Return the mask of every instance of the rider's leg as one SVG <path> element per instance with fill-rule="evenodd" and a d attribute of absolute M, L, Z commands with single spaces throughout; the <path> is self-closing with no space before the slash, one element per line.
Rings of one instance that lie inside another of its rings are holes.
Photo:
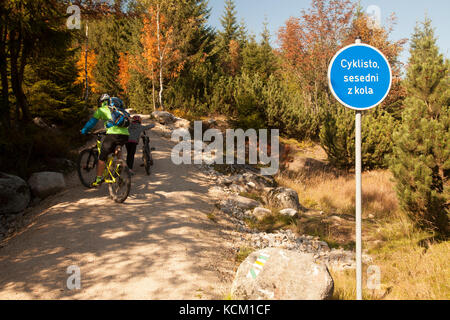
<path fill-rule="evenodd" d="M 127 152 L 127 165 L 129 169 L 133 169 L 135 156 L 137 145 L 137 144 L 133 142 L 129 142 L 126 144 Z"/>
<path fill-rule="evenodd" d="M 97 166 L 97 177 L 101 177 L 102 176 L 105 169 L 106 163 L 105 161 L 99 160 Z"/>
<path fill-rule="evenodd" d="M 106 161 L 109 154 L 113 152 L 115 145 L 115 140 L 113 135 L 106 135 L 102 143 L 98 162 L 97 167 L 97 175 L 96 180 L 93 184 L 94 187 L 97 187 L 101 185 L 103 181 L 103 175 L 106 165 Z"/>
<path fill-rule="evenodd" d="M 97 187 L 101 185 L 103 181 L 103 174 L 106 166 L 106 162 L 109 154 L 114 153 L 116 146 L 125 144 L 128 140 L 128 136 L 124 135 L 107 135 L 103 141 L 100 152 L 99 159 L 97 167 L 97 176 L 96 180 L 93 184 L 94 187 Z"/>

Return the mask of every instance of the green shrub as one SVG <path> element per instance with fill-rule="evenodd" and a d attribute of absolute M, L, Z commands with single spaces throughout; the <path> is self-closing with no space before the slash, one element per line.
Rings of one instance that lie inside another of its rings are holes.
<path fill-rule="evenodd" d="M 336 106 L 335 111 L 331 111 L 327 113 L 322 127 L 320 133 L 320 140 L 321 144 L 328 156 L 329 161 L 335 166 L 339 168 L 350 168 L 354 166 L 355 160 L 355 112 L 342 106 Z M 384 112 L 380 114 L 372 111 L 368 111 L 363 114 L 361 128 L 362 150 L 362 164 L 364 169 L 385 168 L 387 165 L 385 158 L 392 152 L 392 133 L 396 124 L 394 118 L 389 114 Z"/>

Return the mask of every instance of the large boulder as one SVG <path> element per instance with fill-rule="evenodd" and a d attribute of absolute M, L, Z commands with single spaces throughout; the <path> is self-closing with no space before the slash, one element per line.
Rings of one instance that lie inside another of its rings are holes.
<path fill-rule="evenodd" d="M 39 172 L 33 174 L 28 181 L 28 185 L 29 184 L 32 191 L 33 195 L 42 199 L 48 196 L 59 192 L 65 188 L 66 186 L 63 174 L 55 172 Z"/>
<path fill-rule="evenodd" d="M 160 123 L 164 125 L 166 125 L 174 123 L 176 119 L 176 117 L 172 114 L 168 112 L 164 111 L 154 111 L 152 114 L 153 117 Z"/>
<path fill-rule="evenodd" d="M 266 201 L 269 206 L 281 209 L 294 209 L 298 211 L 303 210 L 303 207 L 300 205 L 297 192 L 289 188 L 280 187 L 276 188 L 272 188 L 268 190 L 265 196 Z"/>
<path fill-rule="evenodd" d="M 0 215 L 13 213 L 17 213 L 25 209 L 28 205 L 31 197 L 29 187 L 25 181 L 19 177 L 3 173 L 0 173 Z"/>
<path fill-rule="evenodd" d="M 232 285 L 232 295 L 234 299 L 243 300 L 325 300 L 331 298 L 334 290 L 334 282 L 326 266 L 314 260 L 313 254 L 303 253 L 277 248 L 267 248 L 252 253 L 240 265 Z"/>

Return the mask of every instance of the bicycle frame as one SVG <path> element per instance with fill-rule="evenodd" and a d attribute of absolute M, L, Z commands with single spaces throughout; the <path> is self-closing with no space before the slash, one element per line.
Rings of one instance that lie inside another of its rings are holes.
<path fill-rule="evenodd" d="M 114 169 L 113 167 L 114 157 L 121 155 L 116 150 L 113 154 L 109 156 L 106 162 L 105 171 L 104 169 L 103 175 L 105 179 L 104 182 L 109 184 L 113 184 L 117 182 L 116 178 L 115 178 L 114 174 L 115 172 L 116 176 L 120 176 L 120 175 L 119 171 L 118 173 L 119 165 Z M 101 145 L 102 143 L 100 139 L 97 139 L 97 146 L 98 154 L 100 154 L 101 149 Z"/>

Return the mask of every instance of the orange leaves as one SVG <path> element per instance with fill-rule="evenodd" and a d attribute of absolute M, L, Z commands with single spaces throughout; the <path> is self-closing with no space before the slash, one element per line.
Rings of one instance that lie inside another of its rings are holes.
<path fill-rule="evenodd" d="M 98 85 L 95 81 L 95 78 L 93 73 L 95 68 L 97 64 L 97 55 L 92 51 L 88 51 L 87 56 L 87 77 L 89 86 L 91 91 L 95 93 L 97 92 Z M 78 71 L 78 75 L 75 84 L 84 84 L 86 79 L 86 72 L 85 68 L 86 64 L 86 51 L 83 47 L 80 58 L 76 64 Z"/>
<path fill-rule="evenodd" d="M 279 29 L 278 40 L 280 43 L 281 53 L 288 68 L 291 68 L 296 74 L 302 78 L 307 74 L 310 79 L 309 83 L 315 83 L 318 77 L 322 81 L 326 81 L 326 76 L 327 64 L 341 43 L 344 32 L 349 29 L 354 7 L 350 1 L 326 0 L 312 0 L 312 6 L 307 12 L 303 11 L 301 18 L 291 18 L 287 20 L 285 26 Z"/>
<path fill-rule="evenodd" d="M 120 53 L 119 62 L 119 76 L 118 74 L 119 79 L 118 79 L 121 86 L 126 93 L 127 91 L 128 85 L 131 78 L 130 72 L 129 59 L 129 55 L 125 53 Z"/>
<path fill-rule="evenodd" d="M 150 18 L 146 15 L 144 16 L 143 21 L 144 25 L 142 30 L 141 39 L 141 43 L 143 48 L 142 57 L 146 63 L 147 69 L 151 71 L 148 73 L 152 73 L 156 70 L 156 65 L 159 59 L 158 47 L 157 28 L 156 14 L 153 8 L 149 8 L 149 14 Z"/>
<path fill-rule="evenodd" d="M 141 30 L 140 38 L 141 50 L 132 54 L 121 54 L 119 65 L 119 80 L 122 87 L 126 90 L 130 79 L 130 71 L 134 71 L 143 76 L 147 79 L 151 80 L 154 105 L 155 107 L 155 87 L 159 84 L 159 105 L 163 106 L 162 96 L 166 79 L 177 78 L 184 67 L 186 61 L 182 56 L 181 51 L 177 49 L 174 39 L 174 28 L 168 20 L 163 12 L 159 3 L 149 6 L 147 10 L 142 16 L 142 20 L 143 26 Z"/>
<path fill-rule="evenodd" d="M 171 78 L 176 78 L 184 68 L 184 62 L 182 59 L 181 53 L 175 46 L 173 38 L 174 29 L 170 26 L 164 14 L 161 13 L 159 7 L 150 6 L 142 18 L 143 24 L 140 40 L 142 47 L 142 53 L 128 57 L 131 68 L 148 78 L 154 80 L 155 74 L 159 74 L 162 67 L 162 73 Z"/>

